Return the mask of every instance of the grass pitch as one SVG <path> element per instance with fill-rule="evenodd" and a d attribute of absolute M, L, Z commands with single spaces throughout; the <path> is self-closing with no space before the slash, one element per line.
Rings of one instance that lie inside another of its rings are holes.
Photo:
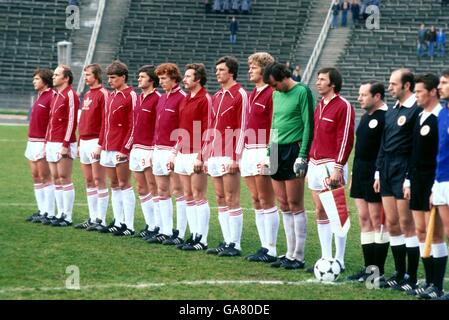
<path fill-rule="evenodd" d="M 358 270 L 362 262 L 358 221 L 353 201 L 349 200 L 352 226 L 348 237 L 346 256 L 346 271 L 336 284 L 326 285 L 314 282 L 313 275 L 297 270 L 274 269 L 265 264 L 247 262 L 243 257 L 231 258 L 211 256 L 203 252 L 184 252 L 171 247 L 149 244 L 137 238 L 121 238 L 102 234 L 76 230 L 72 227 L 66 228 L 57 228 L 25 222 L 25 218 L 36 210 L 30 171 L 24 153 L 27 137 L 27 126 L 0 126 L 0 148 L 2 156 L 0 169 L 0 299 L 242 299 L 246 300 L 271 299 L 388 299 L 410 299 L 405 294 L 386 290 L 368 290 L 365 285 L 345 281 L 346 276 Z M 244 224 L 242 240 L 243 256 L 254 252 L 260 247 L 248 190 L 242 180 L 241 191 L 241 204 L 244 209 Z M 311 266 L 321 256 L 310 193 L 307 189 L 305 195 L 308 214 L 308 235 L 306 245 L 306 266 Z M 88 214 L 83 180 L 78 159 L 74 163 L 73 179 L 76 191 L 74 213 L 74 224 L 85 220 Z M 216 205 L 211 184 L 209 184 L 208 198 L 212 209 L 210 223 L 209 246 L 214 246 L 222 239 L 218 222 Z M 70 273 L 66 273 L 68 266 L 76 266 L 80 273 L 80 290 L 67 289 L 65 285 Z M 278 254 L 284 254 L 286 249 L 284 231 L 281 223 L 278 239 Z M 144 226 L 140 205 L 137 200 L 135 226 L 137 231 Z M 393 271 L 392 258 L 387 259 L 387 275 Z M 113 216 L 109 204 L 108 220 Z M 420 278 L 424 277 L 420 269 Z"/>

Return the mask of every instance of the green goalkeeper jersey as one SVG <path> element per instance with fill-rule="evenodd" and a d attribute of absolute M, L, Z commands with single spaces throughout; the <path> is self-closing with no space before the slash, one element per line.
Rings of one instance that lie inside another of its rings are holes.
<path fill-rule="evenodd" d="M 271 135 L 270 139 L 270 143 L 285 144 L 300 142 L 299 156 L 307 159 L 313 135 L 314 113 L 314 97 L 309 87 L 301 83 L 296 83 L 289 91 L 285 92 L 275 91 L 273 94 L 273 114 Z"/>

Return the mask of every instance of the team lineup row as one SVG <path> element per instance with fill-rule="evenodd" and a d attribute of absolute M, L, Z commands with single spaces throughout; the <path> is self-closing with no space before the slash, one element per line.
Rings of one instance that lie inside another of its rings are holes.
<path fill-rule="evenodd" d="M 248 58 L 250 80 L 256 87 L 248 94 L 236 80 L 239 66 L 235 58 L 228 56 L 217 59 L 215 77 L 222 88 L 212 97 L 204 89 L 207 79 L 204 64 L 187 64 L 183 78 L 176 64 L 146 65 L 138 70 L 139 95 L 128 84 L 128 67 L 117 60 L 106 68 L 111 93 L 102 86 L 102 70 L 98 64 L 85 66 L 85 80 L 90 89 L 84 96 L 82 105 L 72 87 L 73 76 L 69 67 L 60 64 L 53 72 L 47 69 L 37 69 L 32 80 L 39 96 L 32 109 L 26 155 L 29 160 L 35 185 L 35 194 L 39 210 L 28 221 L 59 226 L 70 226 L 75 192 L 71 178 L 73 159 L 79 156 L 86 184 L 90 219 L 74 227 L 122 236 L 134 236 L 135 195 L 129 179 L 133 171 L 146 225 L 138 235 L 151 243 L 174 245 L 183 250 L 203 250 L 219 256 L 240 256 L 243 219 L 240 203 L 240 176 L 244 177 L 251 195 L 261 247 L 257 252 L 245 258 L 250 261 L 270 262 L 272 266 L 293 269 L 304 268 L 304 250 L 307 231 L 307 216 L 304 210 L 304 188 L 306 175 L 312 195 L 323 258 L 336 258 L 343 270 L 347 229 L 331 224 L 320 196 L 323 192 L 344 186 L 348 180 L 347 164 L 354 142 L 354 107 L 340 95 L 343 79 L 336 68 L 324 68 L 318 72 L 316 88 L 321 98 L 316 107 L 312 93 L 306 85 L 293 81 L 287 66 L 275 62 L 270 54 L 259 51 Z M 381 285 L 427 298 L 443 296 L 442 287 L 447 258 L 447 248 L 444 242 L 444 230 L 449 231 L 449 154 L 448 108 L 439 105 L 439 97 L 449 100 L 449 72 L 444 72 L 441 78 L 431 74 L 415 77 L 407 68 L 392 72 L 388 90 L 397 103 L 389 109 L 384 102 L 385 89 L 382 83 L 374 81 L 361 84 L 358 101 L 365 112 L 358 126 L 351 189 L 359 214 L 365 267 L 376 265 L 381 275 L 376 281 Z M 207 248 L 210 209 L 206 195 L 207 175 L 211 176 L 218 206 L 218 217 L 224 241 L 214 248 Z M 433 185 L 433 204 L 439 208 L 430 258 L 424 256 L 424 240 L 426 236 L 426 214 Z M 288 248 L 285 256 L 277 257 L 276 243 L 280 209 Z M 396 273 L 387 280 L 384 275 L 384 266 L 390 245 L 392 250 Z M 426 284 L 417 286 L 417 272 L 420 254 L 426 271 Z M 106 177 L 110 180 L 113 221 L 107 226 L 106 215 L 109 199 Z M 364 269 L 350 278 L 364 282 L 369 274 Z M 173 228 L 173 209 L 172 196 L 176 197 L 176 228 Z M 381 227 L 382 212 L 385 216 L 386 232 Z M 187 224 L 191 234 L 185 240 Z M 335 237 L 335 256 L 331 251 Z M 78 126 L 78 142 L 74 135 Z M 188 94 L 180 88 L 181 81 Z"/>

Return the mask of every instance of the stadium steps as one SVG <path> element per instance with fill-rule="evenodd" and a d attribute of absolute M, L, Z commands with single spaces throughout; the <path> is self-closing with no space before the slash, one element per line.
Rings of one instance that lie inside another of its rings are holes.
<path fill-rule="evenodd" d="M 327 0 L 316 0 L 311 2 L 311 7 L 309 10 L 309 15 L 304 28 L 301 35 L 298 40 L 294 53 L 292 60 L 294 64 L 300 65 L 301 69 L 304 70 L 308 62 L 320 33 L 328 11 L 330 6 L 329 1 Z"/>
<path fill-rule="evenodd" d="M 327 38 L 320 56 L 314 70 L 313 70 L 310 82 L 310 86 L 317 100 L 320 98 L 316 91 L 315 85 L 317 78 L 317 73 L 321 68 L 328 67 L 334 67 L 337 63 L 339 56 L 345 51 L 345 46 L 349 39 L 351 34 L 351 29 L 348 25 L 348 27 L 344 28 L 339 27 L 335 29 L 330 29 Z"/>
<path fill-rule="evenodd" d="M 416 74 L 431 72 L 438 74 L 449 65 L 449 56 L 447 52 L 445 58 L 436 57 L 432 60 L 428 57 L 417 59 L 416 54 L 416 41 L 418 28 L 422 22 L 428 27 L 433 24 L 437 27 L 444 27 L 448 36 L 449 15 L 442 10 L 440 1 L 426 0 L 416 0 L 412 2 L 396 0 L 382 1 L 380 26 L 380 30 L 367 30 L 366 28 L 354 29 L 343 53 L 339 58 L 338 65 L 343 75 L 344 83 L 342 92 L 358 110 L 358 115 L 363 114 L 356 101 L 359 87 L 361 82 L 374 79 L 382 81 L 387 85 L 391 72 L 395 69 L 402 67 L 410 68 Z M 387 102 L 390 106 L 394 102 L 387 93 Z"/>

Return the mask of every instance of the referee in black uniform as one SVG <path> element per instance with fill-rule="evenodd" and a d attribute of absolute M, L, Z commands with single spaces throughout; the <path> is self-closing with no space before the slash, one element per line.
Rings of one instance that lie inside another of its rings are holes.
<path fill-rule="evenodd" d="M 384 265 L 388 253 L 389 241 L 388 233 L 381 234 L 380 225 L 382 206 L 380 193 L 374 192 L 373 184 L 376 167 L 376 160 L 380 146 L 382 133 L 384 128 L 385 118 L 385 114 L 388 108 L 384 101 L 385 91 L 385 87 L 381 82 L 373 81 L 361 84 L 359 91 L 358 101 L 360 105 L 366 112 L 361 118 L 360 122 L 356 131 L 356 138 L 355 153 L 352 171 L 352 176 L 350 192 L 350 196 L 355 199 L 355 203 L 359 214 L 359 220 L 361 231 L 361 243 L 364 262 L 364 267 L 358 272 L 348 277 L 349 280 L 364 282 L 372 272 L 366 268 L 372 266 L 378 266 L 380 276 L 384 274 Z"/>
<path fill-rule="evenodd" d="M 385 214 L 387 227 L 390 238 L 390 244 L 393 255 L 396 273 L 386 281 L 381 277 L 380 282 L 381 287 L 390 287 L 400 290 L 401 286 L 408 281 L 407 271 L 414 270 L 419 262 L 419 244 L 415 232 L 414 222 L 409 206 L 409 201 L 404 198 L 403 189 L 403 184 L 409 168 L 409 160 L 412 148 L 413 130 L 416 121 L 421 110 L 417 105 L 415 96 L 413 92 L 415 84 L 414 76 L 409 69 L 398 69 L 391 73 L 388 90 L 391 96 L 397 100 L 393 108 L 389 109 L 385 115 L 385 125 L 381 141 L 381 145 L 376 163 L 377 170 L 374 188 L 376 192 L 381 192 L 383 206 Z"/>
<path fill-rule="evenodd" d="M 414 219 L 416 232 L 419 242 L 420 255 L 424 266 L 426 281 L 421 287 L 417 288 L 416 284 L 417 280 L 417 270 L 411 270 L 415 273 L 410 273 L 409 283 L 403 285 L 402 289 L 413 295 L 420 295 L 432 284 L 438 288 L 431 288 L 438 295 L 442 295 L 442 287 L 433 279 L 433 256 L 423 258 L 425 238 L 426 238 L 426 216 L 430 211 L 429 199 L 431 194 L 435 177 L 437 150 L 438 152 L 438 115 L 442 108 L 439 102 L 439 96 L 438 92 L 439 78 L 433 74 L 426 74 L 415 78 L 415 93 L 418 105 L 423 108 L 415 124 L 413 132 L 413 146 L 410 161 L 410 167 L 406 181 L 404 183 L 404 194 L 405 198 L 410 199 L 410 207 Z M 440 243 L 444 241 L 442 237 L 439 240 L 437 235 L 434 239 L 434 243 Z"/>

